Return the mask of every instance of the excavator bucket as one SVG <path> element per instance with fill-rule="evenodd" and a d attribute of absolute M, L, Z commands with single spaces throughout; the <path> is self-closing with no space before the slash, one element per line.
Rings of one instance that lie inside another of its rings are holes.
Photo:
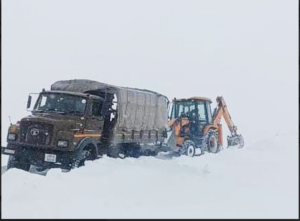
<path fill-rule="evenodd" d="M 242 148 L 244 145 L 244 140 L 242 135 L 234 135 L 232 136 L 228 136 L 227 139 L 228 146 L 234 146 L 238 145 L 238 148 Z"/>

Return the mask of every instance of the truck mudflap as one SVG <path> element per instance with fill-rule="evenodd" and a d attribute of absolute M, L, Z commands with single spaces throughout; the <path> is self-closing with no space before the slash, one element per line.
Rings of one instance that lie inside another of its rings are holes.
<path fill-rule="evenodd" d="M 73 160 L 73 154 L 74 153 L 65 151 L 45 150 L 40 149 L 38 150 L 33 148 L 27 147 L 21 147 L 11 146 L 13 147 L 7 146 L 9 147 L 1 147 L 1 154 L 13 156 L 15 156 L 19 161 L 26 162 L 32 165 L 43 168 L 68 168 L 70 167 Z"/>

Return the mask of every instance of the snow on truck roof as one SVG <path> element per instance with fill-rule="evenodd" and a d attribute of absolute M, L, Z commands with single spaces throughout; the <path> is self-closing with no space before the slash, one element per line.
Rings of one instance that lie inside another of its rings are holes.
<path fill-rule="evenodd" d="M 91 80 L 81 79 L 76 79 L 72 80 L 66 80 L 58 81 L 52 84 L 51 86 L 51 90 L 62 91 L 67 91 L 81 93 L 86 93 L 89 91 L 105 90 L 108 93 L 115 93 L 120 91 L 121 90 L 130 90 L 138 92 L 155 94 L 156 95 L 165 97 L 168 101 L 168 99 L 166 96 L 156 92 L 150 90 L 126 87 L 117 86 L 104 83 Z"/>

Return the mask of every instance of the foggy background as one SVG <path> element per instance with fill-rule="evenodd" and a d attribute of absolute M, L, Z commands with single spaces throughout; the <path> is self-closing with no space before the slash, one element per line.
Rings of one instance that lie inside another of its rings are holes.
<path fill-rule="evenodd" d="M 115 85 L 153 90 L 166 95 L 169 99 L 196 96 L 204 96 L 213 99 L 212 107 L 216 106 L 215 98 L 220 95 L 224 97 L 234 122 L 238 128 L 238 132 L 243 134 L 246 143 L 256 138 L 282 133 L 298 135 L 298 0 L 197 0 L 131 1 L 69 0 L 2 0 L 2 39 L 1 126 L 1 144 L 5 146 L 10 115 L 13 123 L 30 113 L 26 111 L 27 95 L 32 92 L 40 92 L 43 88 L 50 89 L 51 84 L 58 80 L 79 79 L 89 79 Z M 227 127 L 223 124 L 225 142 L 228 132 Z"/>

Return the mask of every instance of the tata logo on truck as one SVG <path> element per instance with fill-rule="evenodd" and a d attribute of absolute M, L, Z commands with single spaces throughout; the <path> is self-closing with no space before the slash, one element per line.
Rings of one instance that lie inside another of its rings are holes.
<path fill-rule="evenodd" d="M 36 136 L 39 134 L 39 130 L 36 128 L 32 128 L 30 131 L 31 135 Z"/>

